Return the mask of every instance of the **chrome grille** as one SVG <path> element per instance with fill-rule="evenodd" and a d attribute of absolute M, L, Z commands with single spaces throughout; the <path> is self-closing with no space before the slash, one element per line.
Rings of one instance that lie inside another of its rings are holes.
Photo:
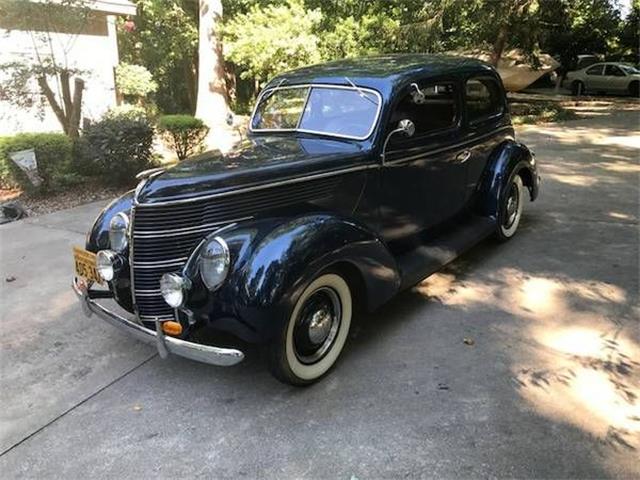
<path fill-rule="evenodd" d="M 174 318 L 173 310 L 164 302 L 159 289 L 159 280 L 164 273 L 179 272 L 196 246 L 208 234 L 228 224 L 258 216 L 266 211 L 306 202 L 328 196 L 339 182 L 335 177 L 316 180 L 239 194 L 234 194 L 222 197 L 165 205 L 141 204 L 135 206 L 132 215 L 132 228 L 131 249 L 133 285 L 137 311 L 141 319 L 147 321 L 156 318 L 165 319 Z"/>

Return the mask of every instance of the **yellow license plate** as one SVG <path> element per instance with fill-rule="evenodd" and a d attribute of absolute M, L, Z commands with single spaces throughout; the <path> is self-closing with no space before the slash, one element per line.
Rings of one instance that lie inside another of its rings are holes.
<path fill-rule="evenodd" d="M 74 247 L 73 250 L 75 266 L 75 271 L 78 276 L 82 277 L 91 282 L 99 283 L 103 283 L 101 278 L 99 276 L 96 267 L 96 254 L 85 250 L 79 247 Z"/>

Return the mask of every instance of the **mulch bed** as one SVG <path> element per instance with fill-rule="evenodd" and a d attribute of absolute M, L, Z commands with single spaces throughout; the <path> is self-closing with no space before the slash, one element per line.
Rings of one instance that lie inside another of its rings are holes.
<path fill-rule="evenodd" d="M 17 203 L 27 212 L 28 216 L 37 216 L 77 206 L 96 201 L 102 200 L 106 202 L 126 192 L 129 188 L 117 187 L 107 187 L 90 184 L 86 184 L 67 191 L 59 192 L 46 195 L 34 195 L 25 193 L 19 190 L 6 190 L 0 189 L 0 204 L 11 203 Z"/>

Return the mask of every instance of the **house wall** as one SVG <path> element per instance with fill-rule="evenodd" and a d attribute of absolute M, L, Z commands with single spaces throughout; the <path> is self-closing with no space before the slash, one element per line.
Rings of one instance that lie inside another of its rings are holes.
<path fill-rule="evenodd" d="M 114 68 L 118 62 L 115 17 L 102 12 L 94 12 L 90 20 L 80 34 L 66 33 L 57 33 L 52 35 L 54 56 L 58 62 L 65 58 L 70 67 L 86 70 L 81 76 L 85 81 L 82 110 L 83 118 L 96 119 L 116 103 L 114 76 Z M 30 108 L 18 107 L 0 99 L 0 135 L 6 135 L 22 132 L 35 132 L 62 131 L 60 124 L 45 100 L 40 97 L 37 85 L 34 81 L 30 86 L 32 94 L 33 104 Z M 0 64 L 13 61 L 33 62 L 36 57 L 36 49 L 33 44 L 39 45 L 37 52 L 47 54 L 52 50 L 46 46 L 44 34 L 37 32 L 33 33 L 14 29 L 0 22 Z M 51 84 L 53 91 L 59 91 L 57 84 L 53 80 Z"/>

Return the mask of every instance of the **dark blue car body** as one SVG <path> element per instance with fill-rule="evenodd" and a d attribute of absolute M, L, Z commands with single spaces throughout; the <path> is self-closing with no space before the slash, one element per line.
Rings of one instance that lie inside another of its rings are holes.
<path fill-rule="evenodd" d="M 131 213 L 131 240 L 124 267 L 108 287 L 118 303 L 152 328 L 154 319 L 179 321 L 184 328 L 179 338 L 192 339 L 202 328 L 230 333 L 246 342 L 265 343 L 278 334 L 301 291 L 320 271 L 338 270 L 347 278 L 360 306 L 373 311 L 403 288 L 410 287 L 495 231 L 508 179 L 519 174 L 531 200 L 537 198 L 539 179 L 533 155 L 515 139 L 503 86 L 494 68 L 480 61 L 454 57 L 423 55 L 401 55 L 348 60 L 309 67 L 281 75 L 266 85 L 265 91 L 284 85 L 336 85 L 370 89 L 379 93 L 382 104 L 372 135 L 361 141 L 301 132 L 252 132 L 230 153 L 206 152 L 143 180 L 136 191 L 119 198 L 103 211 L 90 232 L 86 247 L 91 252 L 109 248 L 108 224 L 115 213 Z M 385 139 L 397 122 L 396 108 L 415 82 L 447 84 L 453 93 L 455 120 L 446 128 L 412 138 L 393 138 L 382 158 Z M 221 237 L 228 244 L 232 261 L 227 279 L 219 289 L 210 293 L 197 274 L 198 250 L 209 235 Z M 493 112 L 485 118 L 470 119 L 464 93 L 468 80 L 477 78 L 496 86 L 499 96 Z M 164 303 L 162 297 L 138 293 L 154 291 L 162 273 L 179 272 L 193 282 L 183 308 L 173 310 Z"/>

